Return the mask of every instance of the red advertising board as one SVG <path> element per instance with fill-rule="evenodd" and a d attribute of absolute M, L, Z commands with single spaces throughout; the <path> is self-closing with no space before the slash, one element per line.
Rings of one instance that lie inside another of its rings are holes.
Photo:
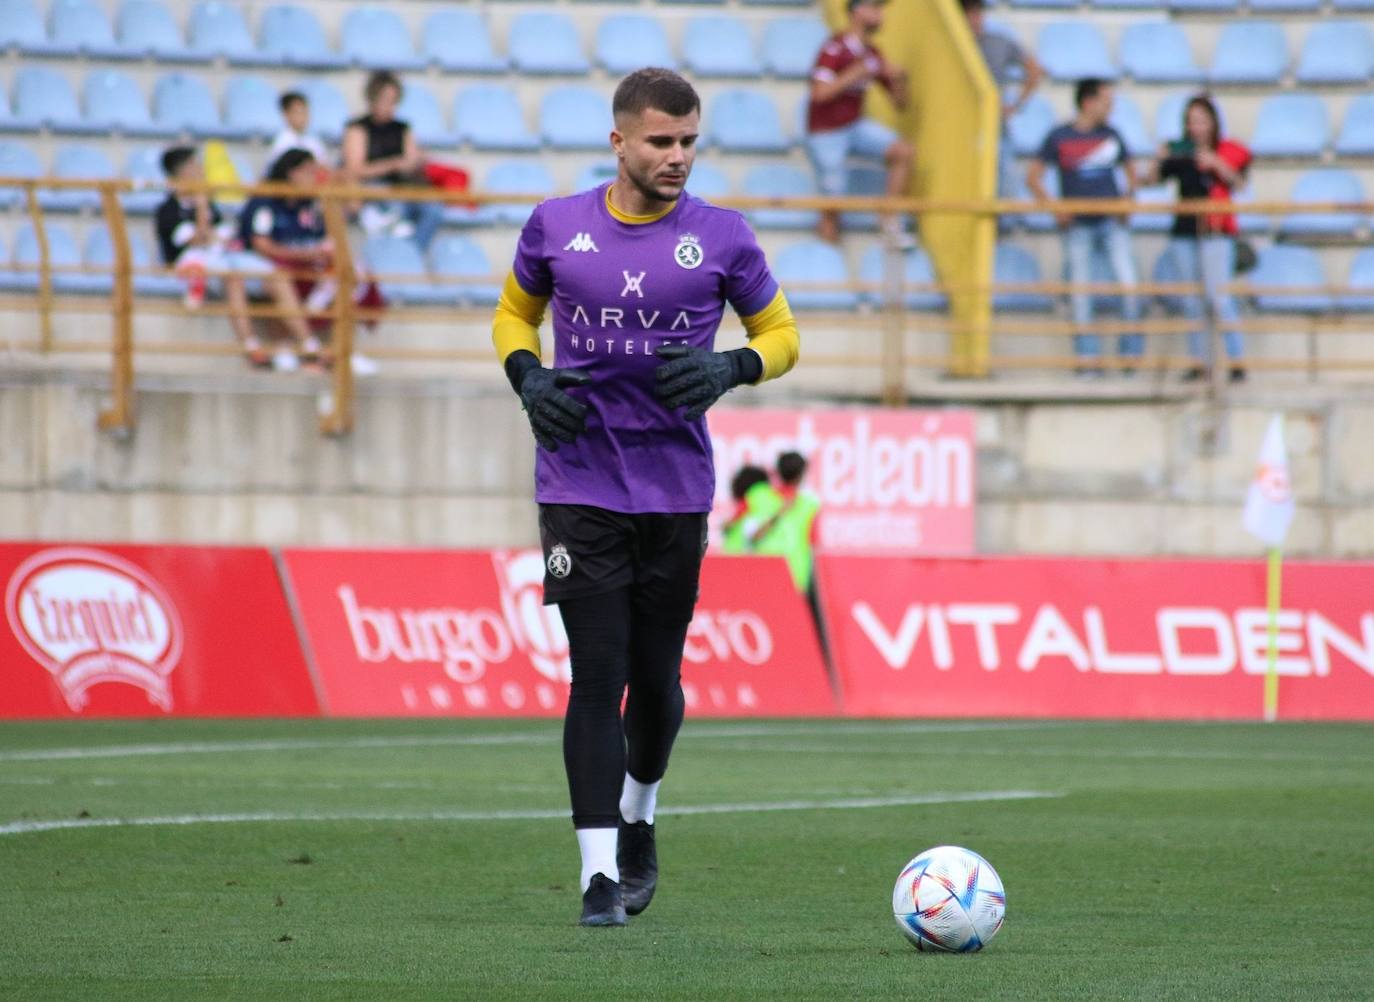
<path fill-rule="evenodd" d="M 542 605 L 543 555 L 538 551 L 386 551 L 288 550 L 282 554 L 322 687 L 325 713 L 340 716 L 560 716 L 566 707 L 570 669 L 566 637 L 556 608 Z M 684 652 L 683 681 L 689 716 L 811 715 L 833 713 L 835 708 L 810 618 L 780 559 L 710 557 L 704 566 L 700 599 Z"/>
<path fill-rule="evenodd" d="M 858 716 L 945 716 L 1223 718 L 1260 718 L 1267 647 L 1264 564 L 1257 561 L 1133 561 L 1061 559 L 905 560 L 823 556 L 819 562 L 820 584 L 833 656 L 843 685 L 845 713 Z M 1279 629 L 1280 717 L 1290 719 L 1374 719 L 1374 565 L 1290 562 L 1284 569 Z"/>
<path fill-rule="evenodd" d="M 708 414 L 717 474 L 713 529 L 732 509 L 729 482 L 741 465 L 752 464 L 772 469 L 780 452 L 795 450 L 810 461 L 806 484 L 819 495 L 823 507 L 818 517 L 817 546 L 829 552 L 854 554 L 967 555 L 975 551 L 975 458 L 973 414 L 966 410 L 906 410 L 849 408 L 806 410 L 715 408 Z"/>
<path fill-rule="evenodd" d="M 262 548 L 0 543 L 0 581 L 4 588 L 4 622 L 0 629 L 0 717 L 222 716 L 315 715 L 318 705 L 270 552 Z"/>

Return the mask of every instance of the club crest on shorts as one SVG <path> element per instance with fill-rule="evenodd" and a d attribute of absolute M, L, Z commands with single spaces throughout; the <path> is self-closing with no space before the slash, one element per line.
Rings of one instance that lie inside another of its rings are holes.
<path fill-rule="evenodd" d="M 704 259 L 704 254 L 697 236 L 690 233 L 684 233 L 679 236 L 679 241 L 674 252 L 674 258 L 677 264 L 684 269 L 691 270 L 697 268 Z"/>
<path fill-rule="evenodd" d="M 564 544 L 558 543 L 551 548 L 547 561 L 547 569 L 553 577 L 562 579 L 568 576 L 572 568 L 572 558 Z"/>

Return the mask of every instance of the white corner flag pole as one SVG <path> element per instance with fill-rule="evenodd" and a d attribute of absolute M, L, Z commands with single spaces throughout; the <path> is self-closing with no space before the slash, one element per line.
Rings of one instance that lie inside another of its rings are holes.
<path fill-rule="evenodd" d="M 1295 507 L 1284 441 L 1282 414 L 1275 414 L 1270 421 L 1261 448 L 1255 477 L 1248 491 L 1243 517 L 1244 528 L 1266 544 L 1268 553 L 1266 590 L 1267 600 L 1267 660 L 1263 696 L 1263 719 L 1268 722 L 1276 721 L 1278 714 L 1279 678 L 1278 669 L 1278 622 L 1281 606 L 1282 545 L 1294 515 Z"/>

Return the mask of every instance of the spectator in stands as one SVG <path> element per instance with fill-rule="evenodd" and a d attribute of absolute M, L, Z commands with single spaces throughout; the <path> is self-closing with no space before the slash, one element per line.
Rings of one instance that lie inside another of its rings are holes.
<path fill-rule="evenodd" d="M 424 154 L 407 122 L 396 118 L 396 110 L 403 93 L 400 80 L 389 71 L 377 71 L 370 76 L 365 87 L 368 114 L 349 121 L 343 137 L 343 169 L 347 178 L 355 183 L 412 186 L 429 186 L 424 171 Z M 412 237 L 422 249 L 427 249 L 441 222 L 443 207 L 439 202 L 393 202 L 382 206 L 368 205 L 360 214 L 360 222 L 369 234 L 389 228 L 394 235 Z"/>
<path fill-rule="evenodd" d="M 1070 199 L 1115 199 L 1134 196 L 1137 180 L 1122 136 L 1107 123 L 1113 106 L 1114 86 L 1100 79 L 1079 80 L 1075 90 L 1076 118 L 1052 130 L 1045 139 L 1037 159 L 1031 163 L 1027 179 L 1030 190 L 1039 201 L 1050 201 L 1043 182 L 1047 164 L 1058 169 L 1062 197 Z M 1123 216 L 1075 215 L 1060 212 L 1055 218 L 1063 234 L 1066 269 L 1070 283 L 1083 284 L 1094 282 L 1094 261 L 1100 261 L 1109 280 L 1132 289 L 1137 283 L 1130 236 Z M 1094 295 L 1077 291 L 1070 296 L 1080 377 L 1101 377 L 1102 369 L 1093 363 L 1101 358 L 1101 343 L 1098 335 L 1085 333 L 1092 323 Z M 1143 336 L 1138 333 L 1121 334 L 1118 347 L 1122 359 L 1137 359 L 1143 352 Z M 1123 297 L 1125 321 L 1137 324 L 1142 316 L 1139 297 L 1130 291 Z M 1118 167 L 1123 169 L 1127 187 L 1123 193 L 1116 177 Z"/>
<path fill-rule="evenodd" d="M 905 71 L 886 62 L 870 39 L 882 26 L 884 0 L 848 0 L 848 26 L 823 43 L 811 75 L 807 124 L 807 150 L 817 173 L 819 188 L 825 195 L 843 195 L 847 187 L 846 161 L 851 155 L 883 162 L 887 170 L 886 193 L 897 196 L 906 195 L 912 168 L 913 148 L 887 126 L 863 115 L 864 93 L 875 81 L 886 90 L 899 110 L 907 106 L 908 90 Z M 818 229 L 821 239 L 837 243 L 840 233 L 839 212 L 822 212 Z M 901 247 L 913 245 L 898 216 L 885 219 L 885 233 Z"/>
<path fill-rule="evenodd" d="M 1017 80 L 1015 70 L 1020 69 L 1020 87 L 1016 97 L 1010 104 L 1002 103 L 1002 131 L 999 140 L 998 177 L 998 196 L 1002 198 L 1016 198 L 1022 193 L 1014 153 L 1006 128 L 1007 120 L 1021 110 L 1043 80 L 1044 71 L 1040 63 L 1010 35 L 987 31 L 984 24 L 985 0 L 962 0 L 962 7 L 990 74 L 998 90 L 999 102 L 1004 102 L 1008 90 Z M 1011 222 L 1007 217 L 1003 217 L 1003 224 Z"/>
<path fill-rule="evenodd" d="M 722 551 L 729 554 L 745 554 L 754 552 L 755 537 L 759 529 L 776 510 L 780 502 L 766 470 L 756 465 L 745 465 L 738 470 L 731 481 L 731 492 L 735 507 L 723 528 Z"/>
<path fill-rule="evenodd" d="M 283 121 L 283 129 L 275 136 L 269 151 L 269 164 L 274 163 L 282 154 L 291 149 L 303 149 L 311 153 L 319 165 L 325 165 L 329 162 L 324 142 L 310 130 L 310 109 L 307 97 L 299 91 L 289 91 L 282 94 L 279 100 L 279 106 Z"/>
<path fill-rule="evenodd" d="M 814 554 L 814 539 L 820 507 L 819 496 L 802 485 L 808 468 L 806 459 L 794 450 L 780 454 L 777 463 L 778 491 L 782 505 L 759 534 L 759 552 L 780 554 L 785 557 L 798 592 L 810 596 L 812 591 Z"/>
<path fill-rule="evenodd" d="M 1180 200 L 1229 200 L 1244 184 L 1252 156 L 1244 144 L 1222 137 L 1219 112 L 1210 97 L 1198 94 L 1185 105 L 1183 139 L 1164 145 L 1150 171 L 1150 180 L 1172 179 L 1177 182 Z M 1236 271 L 1238 221 L 1234 214 L 1179 214 L 1174 217 L 1167 253 L 1172 257 L 1175 275 L 1202 285 L 1216 321 L 1232 325 L 1240 316 L 1234 296 L 1217 288 L 1231 281 Z M 1203 378 L 1211 361 L 1211 343 L 1202 329 L 1189 333 L 1189 351 L 1202 364 L 1189 370 L 1184 378 L 1192 380 Z M 1243 381 L 1246 371 L 1235 363 L 1241 358 L 1243 347 L 1240 332 L 1230 327 L 1223 334 L 1226 355 L 1231 361 L 1230 380 Z M 1190 296 L 1181 298 L 1185 315 L 1197 321 L 1204 317 L 1203 297 Z"/>
<path fill-rule="evenodd" d="M 211 282 L 222 288 L 227 305 L 230 324 L 250 364 L 257 367 L 268 366 L 271 359 L 254 331 L 249 315 L 245 278 L 241 273 L 211 277 L 208 273 L 229 271 L 263 275 L 271 273 L 271 264 L 257 254 L 243 251 L 234 237 L 232 223 L 226 227 L 222 213 L 204 191 L 186 192 L 171 191 L 157 209 L 153 220 L 162 261 L 187 282 L 186 306 L 191 309 L 201 307 Z M 204 172 L 195 150 L 188 146 L 177 146 L 164 151 L 161 162 L 168 181 L 193 183 L 204 181 Z M 268 286 L 276 296 L 283 291 L 269 279 Z"/>

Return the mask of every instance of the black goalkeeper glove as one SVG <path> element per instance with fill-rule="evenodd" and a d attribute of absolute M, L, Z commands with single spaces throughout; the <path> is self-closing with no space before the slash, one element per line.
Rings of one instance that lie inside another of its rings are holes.
<path fill-rule="evenodd" d="M 569 369 L 549 369 L 542 367 L 533 352 L 515 352 L 507 362 L 507 374 L 520 397 L 538 445 L 551 452 L 556 452 L 560 442 L 571 443 L 585 429 L 588 407 L 565 392 L 565 388 L 588 385 L 590 377 L 584 373 Z"/>
<path fill-rule="evenodd" d="M 657 367 L 655 393 L 668 409 L 687 407 L 684 418 L 697 421 L 724 394 L 741 383 L 754 382 L 762 375 L 762 361 L 754 351 L 747 349 L 718 352 L 677 344 L 660 346 L 654 353 L 666 362 Z"/>

